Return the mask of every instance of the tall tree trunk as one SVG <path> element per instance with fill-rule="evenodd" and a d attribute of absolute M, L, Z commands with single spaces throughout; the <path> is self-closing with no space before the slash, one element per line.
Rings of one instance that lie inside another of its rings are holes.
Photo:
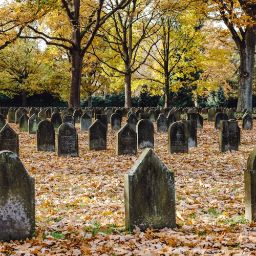
<path fill-rule="evenodd" d="M 26 92 L 22 91 L 21 95 L 21 99 L 22 103 L 21 101 L 22 107 L 26 107 L 27 105 L 27 96 Z"/>
<path fill-rule="evenodd" d="M 130 70 L 127 70 L 125 76 L 125 108 L 129 108 L 132 107 L 131 94 L 131 72 L 128 71 Z"/>
<path fill-rule="evenodd" d="M 246 30 L 246 33 L 244 41 L 242 45 L 239 50 L 240 57 L 239 80 L 238 102 L 237 107 L 237 111 L 241 112 L 245 110 L 252 110 L 252 98 L 253 92 L 252 88 L 255 58 L 254 53 L 255 55 L 255 33 L 252 27 L 248 27 Z"/>
<path fill-rule="evenodd" d="M 80 88 L 81 82 L 82 64 L 83 56 L 79 50 L 72 50 L 71 54 L 72 68 L 72 75 L 71 84 L 70 95 L 69 106 L 72 107 L 80 107 Z"/>
<path fill-rule="evenodd" d="M 165 77 L 165 81 L 164 90 L 165 98 L 164 96 L 165 101 L 164 102 L 164 106 L 165 108 L 169 108 L 170 106 L 170 80 L 168 75 L 166 76 Z"/>

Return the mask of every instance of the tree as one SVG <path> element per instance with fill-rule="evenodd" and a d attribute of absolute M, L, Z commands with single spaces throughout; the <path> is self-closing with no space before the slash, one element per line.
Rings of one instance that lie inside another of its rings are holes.
<path fill-rule="evenodd" d="M 239 76 L 239 83 L 238 100 L 237 111 L 252 110 L 252 91 L 253 77 L 255 58 L 255 45 L 256 41 L 255 32 L 256 5 L 255 1 L 233 0 L 214 0 L 212 1 L 208 1 L 209 7 L 209 11 L 211 18 L 217 19 L 216 14 L 221 18 L 230 32 L 238 50 L 240 59 Z"/>
<path fill-rule="evenodd" d="M 110 18 L 108 23 L 101 27 L 101 37 L 106 44 L 105 49 L 98 49 L 93 46 L 93 53 L 106 67 L 111 69 L 115 72 L 124 77 L 125 91 L 125 107 L 131 107 L 131 99 L 132 77 L 146 61 L 152 48 L 157 43 L 155 42 L 143 46 L 147 51 L 142 51 L 142 45 L 144 41 L 155 33 L 156 24 L 154 21 L 158 15 L 157 9 L 160 2 L 156 1 L 132 0 L 127 7 L 114 13 Z M 118 68 L 116 63 L 122 63 Z M 107 55 L 104 59 L 104 51 Z"/>
<path fill-rule="evenodd" d="M 71 71 L 71 83 L 69 101 L 69 105 L 73 107 L 80 107 L 80 92 L 82 69 L 82 63 L 85 55 L 92 43 L 100 27 L 118 10 L 125 7 L 128 4 L 129 0 L 123 0 L 111 2 L 106 0 L 93 1 L 83 0 L 62 0 L 55 3 L 53 10 L 49 11 L 47 16 L 35 23 L 28 24 L 28 28 L 32 31 L 33 35 L 22 35 L 21 38 L 39 39 L 43 40 L 48 45 L 60 47 L 68 51 L 71 57 L 72 68 Z M 39 28 L 45 25 L 45 31 Z"/>

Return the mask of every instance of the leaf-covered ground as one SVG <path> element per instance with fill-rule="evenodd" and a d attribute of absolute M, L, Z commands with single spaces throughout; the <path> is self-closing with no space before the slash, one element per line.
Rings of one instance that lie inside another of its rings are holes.
<path fill-rule="evenodd" d="M 175 171 L 177 218 L 178 225 L 177 229 L 149 230 L 143 233 L 136 229 L 133 233 L 126 232 L 124 228 L 124 191 L 123 187 L 124 175 L 136 160 L 140 152 L 135 156 L 116 156 L 115 151 L 116 136 L 114 132 L 109 131 L 108 138 L 108 151 L 88 151 L 88 133 L 79 133 L 79 149 L 80 157 L 76 158 L 57 157 L 56 153 L 36 152 L 36 136 L 25 133 L 20 133 L 20 157 L 26 168 L 36 181 L 36 233 L 33 239 L 21 242 L 0 243 L 0 255 L 151 255 L 256 255 L 256 225 L 247 223 L 244 217 L 244 208 L 243 199 L 244 195 L 243 174 L 248 156 L 250 152 L 256 144 L 256 128 L 251 131 L 242 131 L 240 151 L 236 152 L 220 153 L 218 146 L 218 133 L 213 127 L 213 123 L 205 123 L 204 129 L 198 131 L 198 147 L 190 150 L 189 154 L 168 154 L 167 147 L 168 139 L 166 134 L 155 134 L 155 151 L 163 162 Z M 12 125 L 17 132 L 17 126 Z"/>

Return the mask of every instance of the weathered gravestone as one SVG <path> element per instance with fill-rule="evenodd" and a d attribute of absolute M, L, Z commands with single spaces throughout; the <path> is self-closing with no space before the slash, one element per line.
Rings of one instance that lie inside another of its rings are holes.
<path fill-rule="evenodd" d="M 3 128 L 6 123 L 6 121 L 4 115 L 0 114 L 0 130 Z"/>
<path fill-rule="evenodd" d="M 233 109 L 228 109 L 227 108 L 226 113 L 228 117 L 228 119 L 235 119 L 235 111 L 234 113 Z"/>
<path fill-rule="evenodd" d="M 79 123 L 80 121 L 80 119 L 83 114 L 82 110 L 80 109 L 76 109 L 73 114 L 73 118 L 75 123 Z"/>
<path fill-rule="evenodd" d="M 197 147 L 197 120 L 192 120 L 194 119 L 190 120 L 184 121 L 185 122 L 186 130 L 187 136 L 186 134 L 188 141 L 188 146 L 189 148 L 193 147 Z"/>
<path fill-rule="evenodd" d="M 161 133 L 164 133 L 168 131 L 168 123 L 167 118 L 163 115 L 165 114 L 159 114 L 159 115 L 157 119 L 157 131 Z"/>
<path fill-rule="evenodd" d="M 35 229 L 35 185 L 34 180 L 28 173 L 19 159 L 16 154 L 10 151 L 1 151 L 0 154 L 0 231 L 0 240 L 6 241 L 15 240 L 24 240 L 33 236 Z"/>
<path fill-rule="evenodd" d="M 107 129 L 105 125 L 97 119 L 89 128 L 89 150 L 106 150 L 107 144 Z"/>
<path fill-rule="evenodd" d="M 216 109 L 215 108 L 212 108 L 208 109 L 208 121 L 210 122 L 214 122 L 215 121 Z"/>
<path fill-rule="evenodd" d="M 29 134 L 36 134 L 38 127 L 39 122 L 41 121 L 39 117 L 38 118 L 37 114 L 34 114 L 29 118 L 28 123 L 28 130 Z"/>
<path fill-rule="evenodd" d="M 122 117 L 115 113 L 113 113 L 110 118 L 111 128 L 113 130 L 119 130 L 121 127 Z"/>
<path fill-rule="evenodd" d="M 30 107 L 29 113 L 29 117 L 33 117 L 31 116 L 35 114 L 37 116 L 38 116 L 39 110 L 36 108 L 32 107 L 31 109 Z"/>
<path fill-rule="evenodd" d="M 168 130 L 168 147 L 169 153 L 188 153 L 188 139 L 186 134 L 187 132 L 187 128 L 185 123 L 181 121 L 177 121 L 170 126 Z"/>
<path fill-rule="evenodd" d="M 73 125 L 75 125 L 74 119 L 72 115 L 68 114 L 67 114 L 63 116 L 63 123 L 69 123 Z"/>
<path fill-rule="evenodd" d="M 250 113 L 246 113 L 243 115 L 242 122 L 242 128 L 245 130 L 249 130 L 253 129 L 253 118 L 251 114 Z"/>
<path fill-rule="evenodd" d="M 106 125 L 106 129 L 108 129 L 108 120 L 107 115 L 103 114 L 98 114 L 96 115 L 96 119 L 98 119 L 105 127 Z"/>
<path fill-rule="evenodd" d="M 37 135 L 37 150 L 40 151 L 55 151 L 55 131 L 53 126 L 51 122 L 47 120 L 43 120 L 38 124 Z"/>
<path fill-rule="evenodd" d="M 24 114 L 20 117 L 19 122 L 19 130 L 23 132 L 28 132 L 28 123 L 29 117 L 25 114 Z"/>
<path fill-rule="evenodd" d="M 136 130 L 136 126 L 138 121 L 136 115 L 133 113 L 131 113 L 128 118 L 127 121 L 127 122 L 130 126 L 133 130 L 134 129 L 135 132 Z"/>
<path fill-rule="evenodd" d="M 45 120 L 47 117 L 46 113 L 44 109 L 42 109 L 38 112 L 38 116 L 41 120 Z"/>
<path fill-rule="evenodd" d="M 81 132 L 82 131 L 88 131 L 88 130 L 92 123 L 92 119 L 86 112 L 81 116 L 80 121 Z"/>
<path fill-rule="evenodd" d="M 150 228 L 160 229 L 165 227 L 172 228 L 176 227 L 175 200 L 175 192 L 174 173 L 171 171 L 162 163 L 153 150 L 148 148 L 149 149 L 145 149 L 130 171 L 125 176 L 125 216 L 126 228 L 130 230 L 134 229 L 136 226 L 143 230 Z"/>
<path fill-rule="evenodd" d="M 199 113 L 195 113 L 191 112 L 193 113 L 187 113 L 187 120 L 191 120 L 195 122 L 198 129 L 199 128 L 203 128 L 203 118 Z"/>
<path fill-rule="evenodd" d="M 51 117 L 51 122 L 56 130 L 57 129 L 58 129 L 61 124 L 62 124 L 62 120 L 61 116 L 59 112 L 54 112 Z"/>
<path fill-rule="evenodd" d="M 169 128 L 171 124 L 177 121 L 175 114 L 174 115 L 173 111 L 170 111 L 167 116 L 167 120 L 168 126 Z"/>
<path fill-rule="evenodd" d="M 223 120 L 228 120 L 228 118 L 227 114 L 221 112 L 217 112 L 219 113 L 216 113 L 215 118 L 215 129 L 220 129 L 220 122 Z"/>
<path fill-rule="evenodd" d="M 46 118 L 51 118 L 52 113 L 52 109 L 51 108 L 47 108 L 45 111 Z"/>
<path fill-rule="evenodd" d="M 137 135 L 137 145 L 138 149 L 141 149 L 149 147 L 150 148 L 154 148 L 154 128 L 153 124 L 150 120 L 146 119 L 143 119 L 138 122 L 136 127 Z"/>
<path fill-rule="evenodd" d="M 23 114 L 27 114 L 27 111 L 23 108 L 18 108 L 15 113 L 15 123 L 18 124 L 20 119 Z"/>
<path fill-rule="evenodd" d="M 8 123 L 15 123 L 15 112 L 16 112 L 14 108 L 10 108 L 8 111 L 7 118 Z"/>
<path fill-rule="evenodd" d="M 219 145 L 221 153 L 222 152 L 230 151 L 233 150 L 238 151 L 238 148 L 240 144 L 240 129 L 236 120 L 222 120 L 220 124 L 219 141 Z"/>
<path fill-rule="evenodd" d="M 19 155 L 19 141 L 18 134 L 7 124 L 1 129 L 0 134 L 0 151 L 4 150 L 8 150 L 13 152 Z"/>
<path fill-rule="evenodd" d="M 64 123 L 59 127 L 58 132 L 58 156 L 69 156 L 76 157 L 79 155 L 78 146 L 78 136 L 76 130 L 76 129 L 73 124 L 68 123 Z"/>
<path fill-rule="evenodd" d="M 137 135 L 135 131 L 127 124 L 119 130 L 117 134 L 117 140 L 116 151 L 117 155 L 130 154 L 136 154 L 137 152 Z"/>
<path fill-rule="evenodd" d="M 256 149 L 254 149 L 250 154 L 247 163 L 247 170 L 244 171 L 244 177 L 245 197 L 245 201 L 244 199 L 245 205 L 245 217 L 250 221 L 256 221 Z"/>

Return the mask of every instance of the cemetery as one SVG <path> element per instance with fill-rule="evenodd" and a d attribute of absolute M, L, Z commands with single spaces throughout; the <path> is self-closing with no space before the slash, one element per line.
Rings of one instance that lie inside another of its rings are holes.
<path fill-rule="evenodd" d="M 256 156 L 254 145 L 256 141 L 253 114 L 248 113 L 241 115 L 233 110 L 235 119 L 226 120 L 225 114 L 232 109 L 203 109 L 190 108 L 178 109 L 132 108 L 128 111 L 123 108 L 91 108 L 79 109 L 81 113 L 75 118 L 76 111 L 70 109 L 40 108 L 21 108 L 5 108 L 0 108 L 4 125 L 0 132 L 0 161 L 1 181 L 0 225 L 1 253 L 15 255 L 25 253 L 32 255 L 56 254 L 61 253 L 68 255 L 120 255 L 156 253 L 165 255 L 182 254 L 217 254 L 251 252 L 256 251 L 254 222 L 256 218 L 255 185 Z M 176 116 L 176 121 L 172 122 L 167 130 L 161 128 L 164 118 L 168 119 L 171 113 Z M 58 112 L 63 121 L 58 128 L 54 129 L 54 118 Z M 31 133 L 29 129 L 30 120 L 36 120 L 36 133 Z M 142 117 L 149 117 L 149 112 L 159 113 L 155 121 Z M 208 121 L 212 110 L 216 112 L 214 121 Z M 119 120 L 120 130 L 113 124 L 113 118 Z M 82 128 L 85 123 L 84 119 L 91 124 L 87 130 Z M 216 126 L 220 116 L 223 117 L 218 128 Z M 189 138 L 195 140 L 197 144 L 189 143 Z M 16 120 L 9 120 L 11 115 L 16 116 Z M 73 118 L 65 118 L 65 114 Z M 35 114 L 41 112 L 41 117 Z M 46 111 L 50 112 L 47 118 Z M 20 112 L 24 113 L 18 118 Z"/>
<path fill-rule="evenodd" d="M 256 0 L 21 0 L 0 0 L 0 256 L 81 256 L 85 255 L 102 256 L 121 256 L 218 255 L 247 256 L 256 255 L 256 77 Z"/>

